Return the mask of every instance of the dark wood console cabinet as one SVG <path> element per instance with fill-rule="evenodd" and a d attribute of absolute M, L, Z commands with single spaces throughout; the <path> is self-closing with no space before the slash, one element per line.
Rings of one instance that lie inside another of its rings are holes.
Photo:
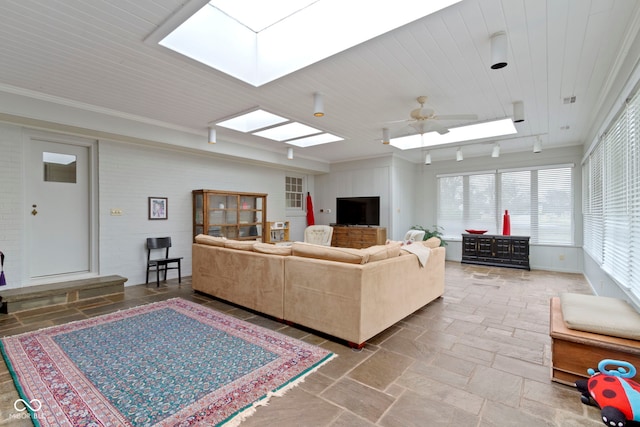
<path fill-rule="evenodd" d="M 530 270 L 529 257 L 529 236 L 523 236 L 483 235 L 473 234 L 462 234 L 462 263 L 515 268 Z"/>

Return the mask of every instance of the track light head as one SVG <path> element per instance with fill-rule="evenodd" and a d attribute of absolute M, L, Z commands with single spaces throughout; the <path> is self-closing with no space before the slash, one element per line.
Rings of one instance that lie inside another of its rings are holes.
<path fill-rule="evenodd" d="M 210 144 L 214 144 L 216 143 L 217 135 L 216 129 L 213 127 L 209 127 L 208 130 L 208 143 Z"/>

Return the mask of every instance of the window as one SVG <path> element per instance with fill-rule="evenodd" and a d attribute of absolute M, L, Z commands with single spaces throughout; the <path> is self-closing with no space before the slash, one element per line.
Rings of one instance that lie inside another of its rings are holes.
<path fill-rule="evenodd" d="M 573 244 L 573 191 L 572 176 L 573 164 L 538 168 L 503 170 L 456 175 L 446 175 L 438 176 L 438 225 L 444 228 L 445 237 L 456 238 L 467 229 L 485 229 L 495 233 L 500 233 L 502 229 L 502 215 L 505 210 L 509 210 L 511 221 L 511 235 L 531 236 L 531 243 L 568 245 Z"/>
<path fill-rule="evenodd" d="M 288 209 L 293 209 L 302 210 L 304 197 L 303 190 L 303 179 L 298 177 L 286 176 L 286 185 L 285 189 L 286 207 Z"/>
<path fill-rule="evenodd" d="M 637 92 L 631 98 L 606 132 L 600 139 L 583 163 L 584 194 L 583 201 L 584 233 L 584 250 L 621 286 L 632 291 L 636 296 L 640 296 L 640 125 L 640 96 Z"/>

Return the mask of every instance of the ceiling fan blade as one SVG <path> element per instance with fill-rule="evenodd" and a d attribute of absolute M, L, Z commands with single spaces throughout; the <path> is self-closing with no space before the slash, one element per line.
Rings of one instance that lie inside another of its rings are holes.
<path fill-rule="evenodd" d="M 433 131 L 437 132 L 438 134 L 443 135 L 449 132 L 449 129 L 437 123 L 433 122 L 431 122 L 430 126 L 430 130 Z"/>
<path fill-rule="evenodd" d="M 438 115 L 432 118 L 442 120 L 477 120 L 478 116 L 474 114 L 458 114 L 456 115 Z"/>

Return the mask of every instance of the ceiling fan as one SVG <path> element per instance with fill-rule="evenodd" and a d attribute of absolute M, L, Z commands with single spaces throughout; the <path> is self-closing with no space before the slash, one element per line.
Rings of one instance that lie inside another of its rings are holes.
<path fill-rule="evenodd" d="M 427 100 L 427 96 L 417 96 L 417 101 L 420 105 L 420 107 L 415 109 L 410 112 L 410 119 L 396 121 L 390 123 L 406 122 L 420 134 L 435 131 L 442 135 L 448 133 L 450 129 L 437 122 L 441 120 L 477 120 L 477 115 L 473 114 L 441 115 L 436 115 L 433 108 L 425 104 Z"/>

